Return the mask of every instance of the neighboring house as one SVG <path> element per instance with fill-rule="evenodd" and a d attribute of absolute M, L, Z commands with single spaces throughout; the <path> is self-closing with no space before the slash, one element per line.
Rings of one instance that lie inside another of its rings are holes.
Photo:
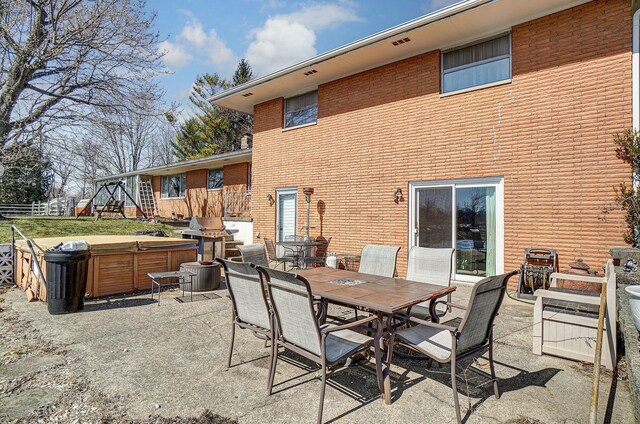
<path fill-rule="evenodd" d="M 467 0 L 323 54 L 299 64 L 233 88 L 210 99 L 217 105 L 254 114 L 252 214 L 256 236 L 281 238 L 290 233 L 304 234 L 306 204 L 302 189 L 311 186 L 311 234 L 332 237 L 330 251 L 357 254 L 365 243 L 401 245 L 398 270 L 404 274 L 408 248 L 414 245 L 457 248 L 454 278 L 474 282 L 483 276 L 518 268 L 527 247 L 557 248 L 562 269 L 579 256 L 596 269 L 609 257 L 608 248 L 623 243 L 624 222 L 615 205 L 613 187 L 631 178 L 631 169 L 616 157 L 613 134 L 638 123 L 638 67 L 632 73 L 632 38 L 637 40 L 638 14 L 632 15 L 632 1 Z"/>
<path fill-rule="evenodd" d="M 251 170 L 252 152 L 250 148 L 216 155 L 104 177 L 96 180 L 96 190 L 105 182 L 114 181 L 122 181 L 127 191 L 149 217 L 176 218 L 187 218 L 193 216 L 222 217 L 228 228 L 238 229 L 237 225 L 242 227 L 241 233 L 251 238 Z M 125 214 L 129 217 L 142 216 L 133 203 L 118 189 L 116 199 L 125 201 Z M 94 202 L 96 209 L 105 204 L 109 194 L 103 190 Z"/>

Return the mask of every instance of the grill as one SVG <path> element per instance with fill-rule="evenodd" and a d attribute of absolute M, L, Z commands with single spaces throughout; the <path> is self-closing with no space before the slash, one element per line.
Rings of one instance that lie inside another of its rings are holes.
<path fill-rule="evenodd" d="M 198 243 L 197 257 L 198 261 L 204 261 L 205 242 L 211 242 L 213 246 L 212 250 L 214 258 L 216 255 L 215 242 L 221 241 L 221 248 L 218 255 L 223 258 L 225 254 L 225 237 L 237 232 L 237 230 L 227 230 L 220 217 L 192 217 L 190 221 L 188 229 L 182 230 L 174 230 L 174 233 L 179 234 L 184 238 L 192 239 L 196 239 Z"/>

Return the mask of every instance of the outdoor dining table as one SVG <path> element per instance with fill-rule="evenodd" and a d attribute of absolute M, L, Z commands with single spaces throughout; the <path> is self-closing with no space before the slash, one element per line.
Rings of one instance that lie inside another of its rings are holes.
<path fill-rule="evenodd" d="M 311 248 L 319 246 L 323 244 L 323 241 L 307 240 L 299 240 L 291 241 L 284 241 L 276 242 L 276 246 L 281 246 L 290 250 L 296 252 L 298 260 L 297 268 L 304 268 L 305 264 L 303 258 L 303 257 L 307 256 L 311 256 Z"/>
<path fill-rule="evenodd" d="M 319 267 L 296 271 L 297 274 L 308 280 L 313 294 L 328 301 L 371 311 L 376 314 L 382 320 L 386 317 L 384 337 L 386 342 L 394 330 L 392 325 L 393 315 L 409 307 L 425 301 L 434 301 L 454 291 L 456 287 L 450 287 L 407 280 L 400 278 L 391 278 L 325 267 Z M 384 379 L 383 396 L 385 404 L 391 404 L 391 386 L 389 369 L 384 359 L 382 366 Z"/>

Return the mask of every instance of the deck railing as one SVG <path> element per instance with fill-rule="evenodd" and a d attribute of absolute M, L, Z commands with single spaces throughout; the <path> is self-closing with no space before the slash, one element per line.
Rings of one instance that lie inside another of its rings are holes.
<path fill-rule="evenodd" d="M 236 189 L 224 189 L 224 216 L 245 217 L 251 217 L 251 193 L 244 188 L 240 188 Z"/>

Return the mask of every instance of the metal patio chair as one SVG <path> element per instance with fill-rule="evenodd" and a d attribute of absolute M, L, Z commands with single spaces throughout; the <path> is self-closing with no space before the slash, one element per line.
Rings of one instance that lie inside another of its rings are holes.
<path fill-rule="evenodd" d="M 359 272 L 386 277 L 395 277 L 397 254 L 401 247 L 395 246 L 371 245 L 365 245 L 362 250 L 360 260 Z"/>
<path fill-rule="evenodd" d="M 451 248 L 429 248 L 414 246 L 409 250 L 406 280 L 438 285 L 449 287 L 451 282 L 452 260 L 455 249 Z M 424 320 L 429 320 L 431 315 L 429 308 L 430 302 L 423 302 L 407 309 L 406 314 Z M 437 303 L 435 309 L 438 316 L 444 316 L 451 309 L 442 303 Z M 451 302 L 451 293 L 447 297 L 447 301 Z"/>
<path fill-rule="evenodd" d="M 435 322 L 409 317 L 410 321 L 418 325 L 392 332 L 389 340 L 388 363 L 390 368 L 393 355 L 393 349 L 397 339 L 400 344 L 427 356 L 439 363 L 445 364 L 449 363 L 451 367 L 451 382 L 456 412 L 457 422 L 461 424 L 461 416 L 456 381 L 456 362 L 465 357 L 479 355 L 488 347 L 489 363 L 494 392 L 496 399 L 500 396 L 494 368 L 493 353 L 493 324 L 504 296 L 509 278 L 517 274 L 517 270 L 510 273 L 486 278 L 477 283 L 474 287 L 467 307 L 442 301 L 449 306 L 465 310 L 465 315 L 457 327 L 437 323 L 438 317 L 431 316 Z"/>
<path fill-rule="evenodd" d="M 375 353 L 378 387 L 382 391 L 382 376 L 380 342 L 382 334 L 382 323 L 378 317 L 371 317 L 340 326 L 326 325 L 320 326 L 314 308 L 314 301 L 308 281 L 301 276 L 272 269 L 257 267 L 265 279 L 277 325 L 276 338 L 272 346 L 272 359 L 269 378 L 268 392 L 271 396 L 278 356 L 278 347 L 284 347 L 315 362 L 321 366 L 322 382 L 317 422 L 322 422 L 322 417 L 326 384 L 327 368 L 359 352 L 367 350 L 373 345 Z M 376 321 L 376 332 L 374 338 L 353 331 L 352 328 Z"/>
<path fill-rule="evenodd" d="M 306 266 L 312 265 L 316 265 L 325 266 L 326 262 L 326 258 L 328 254 L 328 248 L 332 238 L 330 238 L 325 240 L 317 238 L 315 242 L 319 242 L 323 243 L 315 247 L 315 253 L 311 256 L 302 256 L 301 258 L 305 265 Z"/>
<path fill-rule="evenodd" d="M 227 288 L 232 304 L 232 330 L 227 367 L 231 367 L 231 362 L 235 337 L 235 330 L 236 326 L 244 329 L 248 329 L 262 336 L 268 340 L 274 340 L 274 329 L 272 323 L 272 314 L 269 307 L 264 287 L 259 273 L 250 263 L 230 261 L 216 257 L 216 261 L 222 265 L 224 269 Z"/>
<path fill-rule="evenodd" d="M 264 240 L 269 262 L 276 262 L 276 267 L 281 263 L 283 271 L 286 270 L 285 267 L 287 263 L 292 267 L 296 265 L 298 260 L 297 255 L 289 255 L 277 256 L 276 246 L 273 240 L 265 237 Z"/>
<path fill-rule="evenodd" d="M 236 248 L 240 251 L 242 257 L 242 261 L 248 263 L 258 266 L 269 267 L 269 259 L 268 261 L 265 245 L 261 244 L 251 244 L 249 245 L 240 245 Z"/>

